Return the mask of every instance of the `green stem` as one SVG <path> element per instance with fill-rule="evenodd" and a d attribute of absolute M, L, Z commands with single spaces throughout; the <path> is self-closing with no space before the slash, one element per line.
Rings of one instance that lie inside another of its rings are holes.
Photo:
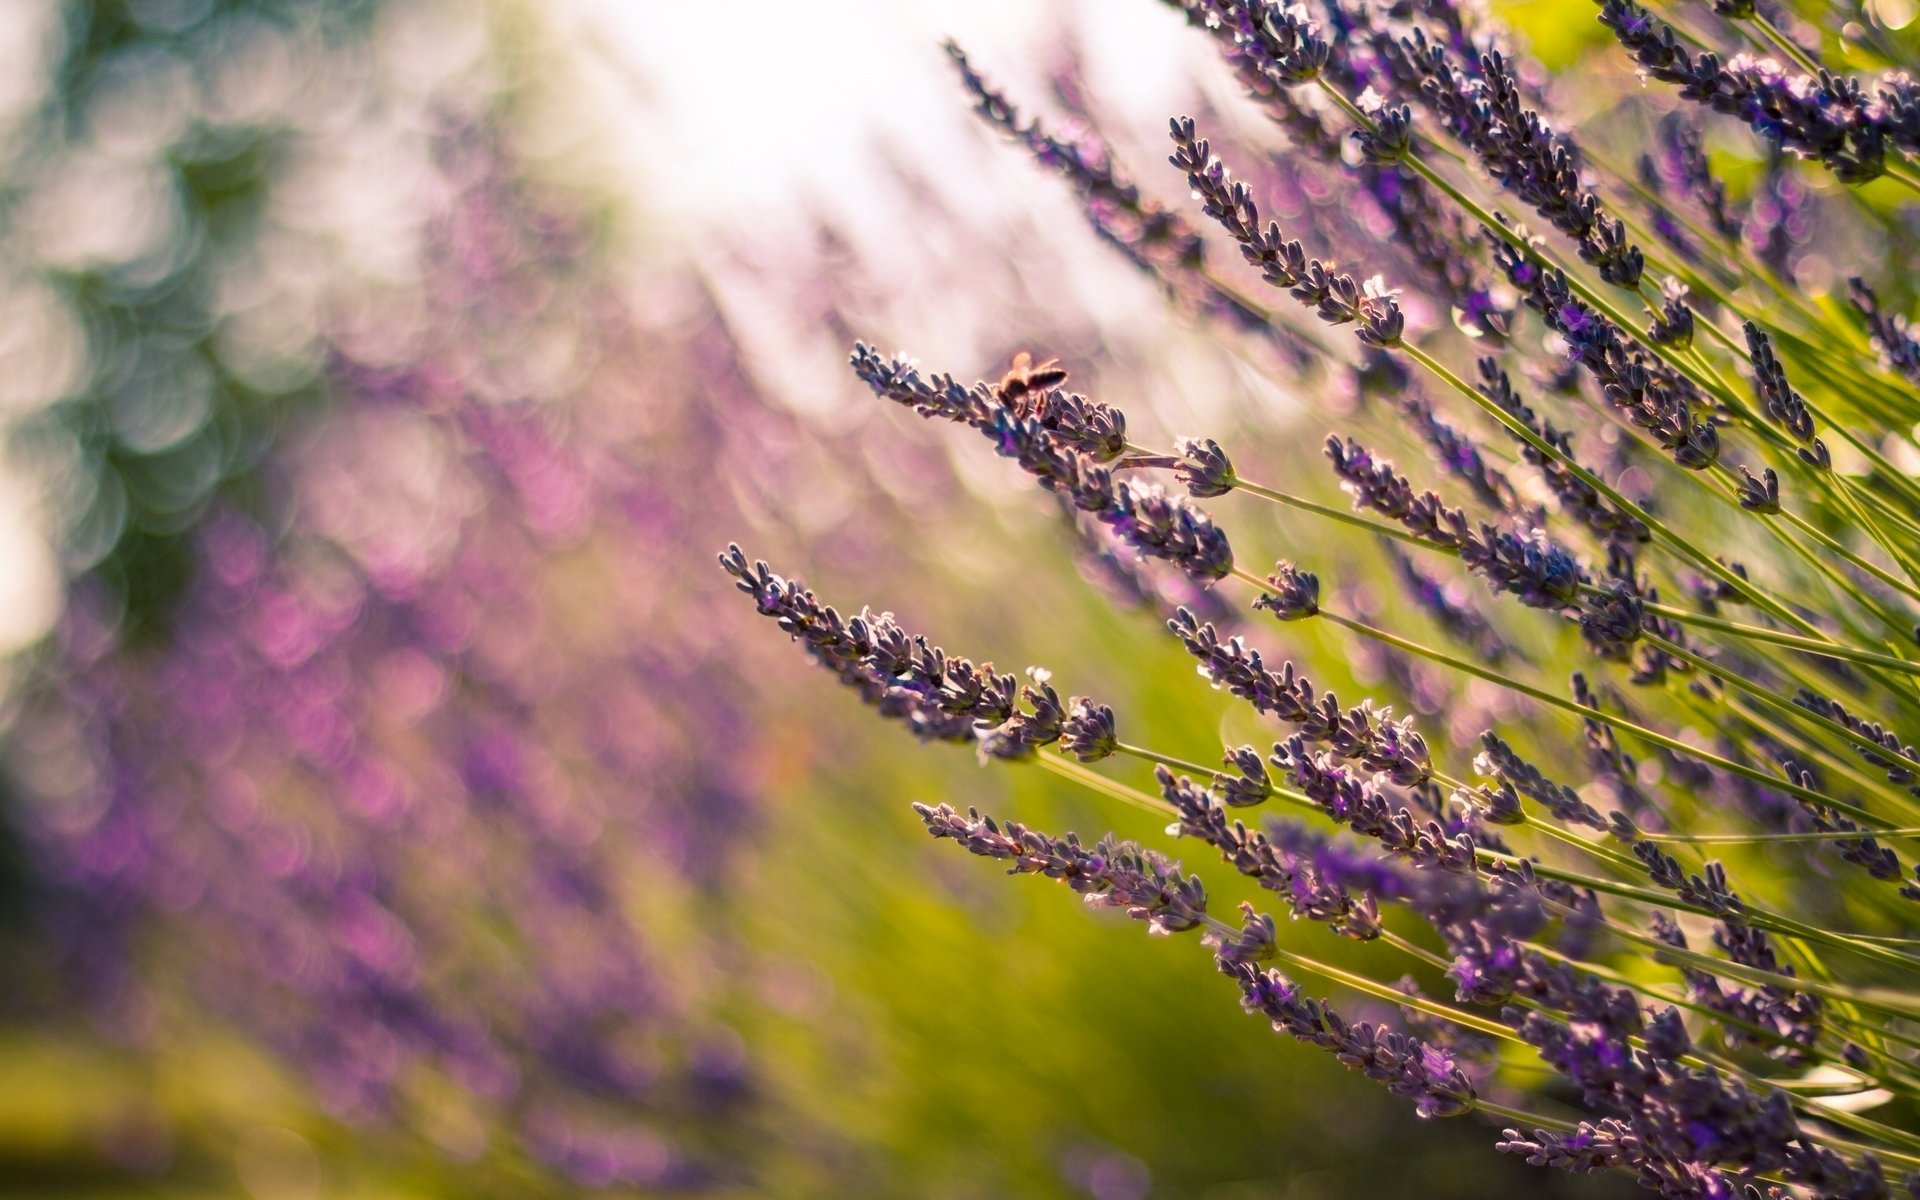
<path fill-rule="evenodd" d="M 1838 807 L 1833 799 L 1822 794 L 1691 745 L 1596 708 L 1588 707 L 1486 668 L 1324 609 L 1318 615 L 1376 640 L 1502 686 L 1556 708 L 1609 725 L 1619 731 L 1822 806 Z"/>
<path fill-rule="evenodd" d="M 1348 525 L 1414 545 L 1429 546 L 1433 544 L 1396 525 L 1378 521 L 1243 480 L 1236 479 L 1235 488 L 1267 500 L 1288 506 Z"/>
<path fill-rule="evenodd" d="M 1707 751 L 1514 680 L 1509 677 L 1389 633 L 1348 617 L 1322 609 L 1318 615 L 1367 636 L 1575 713 L 1607 721 L 1617 729 L 1692 756 L 1725 770 L 1755 779 L 1781 791 L 1804 793 L 1827 807 L 1837 806 L 1831 799 Z M 1802 923 L 1755 907 L 1746 914 L 1754 925 L 1788 935 L 1849 950 L 1859 956 L 1898 965 L 1904 970 L 1920 969 L 1920 959 Z M 1683 904 L 1667 894 L 1586 878 L 1582 885 L 1619 895 L 1696 911 L 1711 911 Z M 1920 1016 L 1920 998 L 1916 998 L 1914 1012 Z M 1548 868 L 1535 867 L 1545 874 Z"/>
<path fill-rule="evenodd" d="M 1832 659 L 1854 662 L 1912 675 L 1920 675 L 1920 664 L 1891 655 L 1841 646 L 1760 626 L 1736 622 L 1654 602 L 1645 602 L 1644 606 L 1647 612 L 1687 626 L 1713 630 L 1746 640 L 1784 647 Z M 1602 589 L 1590 587 L 1582 589 L 1592 595 L 1602 594 Z"/>
<path fill-rule="evenodd" d="M 1178 771 L 1182 771 L 1199 780 L 1210 780 L 1217 772 L 1216 768 L 1206 766 L 1126 743 L 1116 743 L 1117 752 L 1125 754 L 1159 764 Z"/>
<path fill-rule="evenodd" d="M 1878 989 L 1858 990 L 1843 985 L 1779 975 L 1676 948 L 1603 918 L 1603 926 L 1626 939 L 1650 946 L 1659 958 L 1663 956 L 1751 984 L 1812 992 L 1830 998 L 1900 1015 L 1920 1014 L 1920 1000 Z M 1161 815 L 1179 815 L 1171 804 L 1109 779 L 1054 752 L 1041 751 L 1034 760 L 1043 767 L 1108 796 Z M 1594 879 L 1526 859 L 1538 875 L 1580 886 L 1687 909 L 1663 894 Z M 1273 796 L 1328 817 L 1324 810 L 1300 793 L 1276 786 Z M 1524 860 L 1492 851 L 1476 848 L 1476 860 L 1516 867 Z M 1396 1003 L 1416 999 L 1365 980 L 1375 993 Z M 1436 1014 L 1452 1020 L 1457 1011 L 1435 1004 Z M 1529 949 L 1563 958 L 1550 948 L 1529 943 Z M 1230 936 L 1239 932 L 1223 925 L 1220 929 Z M 1508 1036 L 1511 1032 L 1500 1026 L 1499 1036 Z M 1583 969 L 1594 970 L 1593 964 L 1578 963 Z M 1638 986 L 1616 976 L 1623 986 Z"/>
<path fill-rule="evenodd" d="M 1871 575 L 1887 586 L 1901 592 L 1911 598 L 1920 600 L 1920 589 L 1860 556 L 1842 543 L 1811 525 L 1801 516 L 1783 508 L 1778 515 L 1790 525 L 1859 569 Z M 1892 622 L 1904 632 L 1912 630 L 1911 622 L 1903 624 Z"/>
<path fill-rule="evenodd" d="M 1916 194 L 1920 196 L 1920 175 L 1916 175 L 1907 165 L 1889 161 L 1885 165 L 1885 173 L 1887 177 L 1901 184 Z"/>
<path fill-rule="evenodd" d="M 1756 12 L 1749 19 L 1754 27 L 1759 29 L 1765 41 L 1785 55 L 1809 75 L 1818 76 L 1821 69 L 1819 63 L 1810 57 L 1795 44 L 1764 15 Z"/>
<path fill-rule="evenodd" d="M 1402 343 L 1400 348 L 1432 374 L 1477 405 L 1541 454 L 1563 465 L 1569 473 L 1612 503 L 1616 508 L 1644 524 L 1653 536 L 1752 603 L 1809 635 L 1825 639 L 1825 635 L 1812 624 L 1705 553 L 1533 431 L 1526 425 L 1462 380 L 1447 367 L 1411 343 Z"/>
<path fill-rule="evenodd" d="M 1658 843 L 1681 843 L 1695 845 L 1742 845 L 1804 843 L 1828 841 L 1858 840 L 1867 835 L 1884 840 L 1920 838 L 1920 827 L 1901 827 L 1851 831 L 1818 831 L 1772 834 L 1657 834 L 1641 832 L 1639 840 Z"/>
<path fill-rule="evenodd" d="M 1766 688 L 1655 633 L 1645 632 L 1642 636 L 1649 644 L 1748 695 L 1763 705 L 1792 718 L 1810 722 L 1862 748 L 1920 771 L 1920 761 L 1887 747 L 1841 723 L 1779 698 Z"/>

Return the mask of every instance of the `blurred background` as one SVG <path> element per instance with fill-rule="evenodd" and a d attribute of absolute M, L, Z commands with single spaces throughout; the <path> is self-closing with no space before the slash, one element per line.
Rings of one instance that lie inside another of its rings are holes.
<path fill-rule="evenodd" d="M 1245 1017 L 1203 954 L 931 846 L 908 802 L 972 803 L 1049 828 L 1152 834 L 1154 822 L 875 723 L 734 594 L 712 556 L 734 539 L 843 609 L 890 608 L 955 651 L 1015 669 L 1035 661 L 1187 745 L 1230 733 L 1175 642 L 1155 633 L 1161 581 L 1106 558 L 990 453 L 879 405 L 844 367 L 856 337 L 967 379 L 996 376 L 1021 349 L 1064 360 L 1080 389 L 1125 408 L 1145 439 L 1232 432 L 1267 479 L 1295 459 L 1297 403 L 1259 346 L 1196 326 L 1088 228 L 1072 196 L 972 117 L 938 39 L 1052 118 L 1126 148 L 1150 193 L 1186 203 L 1161 149 L 1167 115 L 1204 108 L 1250 144 L 1272 143 L 1202 39 L 1151 1 L 671 5 L 643 0 L 9 0 L 0 7 L 0 612 L 5 768 L 0 863 L 0 1193 L 23 1196 L 390 1197 L 569 1195 L 1284 1198 L 1622 1194 L 1497 1157 L 1480 1123 L 1417 1123 L 1401 1103 Z M 1575 3 L 1521 6 L 1534 53 L 1565 64 L 1604 31 Z M 1339 197 L 1275 165 L 1264 179 L 1284 220 L 1350 224 Z M 1493 697 L 1428 695 L 1436 714 Z M 1380 683 L 1385 666 L 1355 662 L 1347 682 Z"/>

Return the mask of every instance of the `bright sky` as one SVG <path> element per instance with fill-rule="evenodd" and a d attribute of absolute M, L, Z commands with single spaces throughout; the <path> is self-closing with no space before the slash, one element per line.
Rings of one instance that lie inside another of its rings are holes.
<path fill-rule="evenodd" d="M 1178 15 L 1151 0 L 892 0 L 810 0 L 737 0 L 724 6 L 673 4 L 658 0 L 574 0 L 583 34 L 632 76 L 637 107 L 664 109 L 672 118 L 636 129 L 636 138 L 673 169 L 648 182 L 657 204 L 698 217 L 775 211 L 799 190 L 841 194 L 873 169 L 876 142 L 912 147 L 923 162 L 935 163 L 962 138 L 978 137 L 939 42 L 956 39 L 985 74 L 1026 97 L 1045 96 L 1043 81 L 1030 69 L 1068 26 L 1078 30 L 1098 94 L 1136 107 L 1119 115 L 1163 122 L 1165 98 L 1179 87 L 1190 46 Z M 1124 78 L 1125 87 L 1098 87 Z"/>

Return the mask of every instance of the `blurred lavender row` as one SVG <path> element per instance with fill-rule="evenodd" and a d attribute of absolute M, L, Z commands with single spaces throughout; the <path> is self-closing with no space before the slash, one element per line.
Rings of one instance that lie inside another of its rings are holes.
<path fill-rule="evenodd" d="M 738 1036 L 704 1012 L 739 963 L 701 908 L 753 827 L 753 758 L 708 749 L 740 738 L 753 707 L 736 652 L 708 617 L 674 602 L 673 562 L 736 510 L 710 479 L 730 440 L 777 434 L 781 424 L 733 372 L 727 334 L 696 290 L 672 324 L 640 328 L 580 261 L 587 231 L 524 194 L 482 136 L 445 139 L 442 166 L 455 196 L 433 223 L 427 289 L 435 340 L 405 365 L 333 359 L 333 408 L 274 451 L 263 512 L 217 505 L 191 539 L 198 566 L 164 648 L 124 643 L 107 588 L 83 583 L 60 626 L 51 687 L 20 716 L 14 740 L 35 858 L 61 887 L 51 915 L 105 1027 L 130 1040 L 166 1036 L 166 1015 L 183 1002 L 210 1005 L 301 1064 L 328 1110 L 351 1122 L 414 1121 L 457 1159 L 485 1153 L 496 1119 L 529 1156 L 584 1183 L 687 1184 L 720 1172 L 727 1114 L 752 1098 L 751 1072 Z M 528 323 L 568 333 L 537 400 L 527 393 L 525 361 L 495 359 L 499 344 L 529 349 Z M 142 938 L 157 937 L 192 993 L 174 997 L 139 967 Z"/>

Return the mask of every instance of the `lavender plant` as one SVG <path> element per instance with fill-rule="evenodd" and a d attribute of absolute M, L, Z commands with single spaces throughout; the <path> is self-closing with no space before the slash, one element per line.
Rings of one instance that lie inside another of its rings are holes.
<path fill-rule="evenodd" d="M 1499 1151 L 1547 1169 L 1626 1174 L 1663 1197 L 1920 1197 L 1920 940 L 1911 936 L 1920 883 L 1909 848 L 1920 812 L 1920 518 L 1913 341 L 1879 274 L 1907 251 L 1911 81 L 1817 61 L 1750 6 L 1717 5 L 1731 34 L 1778 46 L 1795 65 L 1734 53 L 1630 3 L 1603 3 L 1598 17 L 1657 86 L 1618 101 L 1626 117 L 1580 129 L 1554 111 L 1555 84 L 1501 29 L 1454 4 L 1169 0 L 1221 56 L 1280 141 L 1217 139 L 1194 118 L 1172 119 L 1170 164 L 1194 201 L 1186 214 L 1158 200 L 1116 143 L 1051 133 L 949 46 L 976 109 L 1076 192 L 1094 229 L 1261 372 L 1247 333 L 1313 351 L 1291 367 L 1310 390 L 1344 397 L 1317 484 L 1296 460 L 1276 488 L 1259 437 L 1145 438 L 1141 416 L 1069 390 L 1071 368 L 1026 357 L 974 384 L 856 344 L 850 365 L 879 399 L 982 436 L 1108 547 L 1112 571 L 1181 576 L 1206 602 L 1173 606 L 1163 624 L 1263 746 L 1166 744 L 1103 698 L 951 653 L 889 612 L 844 613 L 733 545 L 720 559 L 742 593 L 867 705 L 927 742 L 971 744 L 984 762 L 1035 769 L 1165 819 L 1167 837 L 1229 868 L 1208 884 L 1157 849 L 1109 835 L 1093 843 L 939 803 L 914 806 L 929 833 L 1022 874 L 1048 877 L 1169 937 L 1196 933 L 1249 1012 L 1409 1100 L 1420 1118 L 1478 1114 Z M 1228 164 L 1275 157 L 1398 237 L 1316 216 L 1285 228 Z M 1378 665 L 1374 696 L 1333 690 L 1308 677 L 1314 651 Z M 1720 175 L 1709 145 L 1745 137 L 1764 168 L 1745 189 Z M 1628 173 L 1607 160 L 1622 126 L 1657 131 L 1662 151 Z M 1799 270 L 1810 259 L 1877 244 L 1822 295 Z M 1329 535 L 1278 542 L 1264 503 L 1303 513 Z M 1841 187 L 1810 233 L 1806 177 L 1815 162 Z M 1329 936 L 1363 943 L 1363 970 L 1339 965 L 1314 945 Z M 1374 565 L 1391 570 L 1399 597 L 1384 605 L 1366 584 Z M 1343 1015 L 1356 1001 L 1390 1003 L 1398 1022 Z M 1427 458 L 1433 487 L 1388 453 Z M 1207 222 L 1238 252 L 1219 263 Z"/>

